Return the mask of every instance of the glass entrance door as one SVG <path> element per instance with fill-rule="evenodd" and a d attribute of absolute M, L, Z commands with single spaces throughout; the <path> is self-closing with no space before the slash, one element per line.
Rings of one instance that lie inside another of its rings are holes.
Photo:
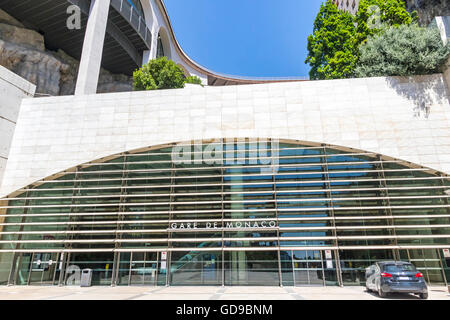
<path fill-rule="evenodd" d="M 157 285 L 158 267 L 158 254 L 155 252 L 131 252 L 130 268 L 129 285 L 142 285 L 155 286 Z"/>
<path fill-rule="evenodd" d="M 295 286 L 317 286 L 336 285 L 338 284 L 337 277 L 337 272 L 335 259 L 334 257 L 335 253 L 330 250 L 320 250 L 308 251 L 291 251 L 292 260 L 293 280 Z"/>
<path fill-rule="evenodd" d="M 294 282 L 296 286 L 309 286 L 314 285 L 323 286 L 325 285 L 324 278 L 325 280 L 324 271 L 323 260 L 321 251 L 293 251 L 293 260 Z"/>
<path fill-rule="evenodd" d="M 30 285 L 53 285 L 58 282 L 57 276 L 58 271 L 59 273 L 59 265 L 58 261 L 59 255 L 58 253 L 34 253 L 30 262 L 30 267 L 28 283 Z"/>

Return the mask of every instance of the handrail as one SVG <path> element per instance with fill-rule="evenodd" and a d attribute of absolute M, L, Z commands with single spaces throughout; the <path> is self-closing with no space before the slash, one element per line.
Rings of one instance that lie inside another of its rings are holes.
<path fill-rule="evenodd" d="M 121 14 L 122 17 L 129 22 L 129 23 L 141 38 L 149 49 L 151 48 L 152 35 L 150 29 L 147 25 L 141 14 L 135 9 L 133 7 L 128 1 L 120 0 L 111 0 L 111 5 L 117 12 Z M 141 27 L 143 24 L 144 28 Z"/>

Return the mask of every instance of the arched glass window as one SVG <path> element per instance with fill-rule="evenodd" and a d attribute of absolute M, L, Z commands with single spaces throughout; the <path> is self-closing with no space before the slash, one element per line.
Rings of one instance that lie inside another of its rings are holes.
<path fill-rule="evenodd" d="M 24 188 L 1 203 L 0 244 L 0 286 L 8 283 L 10 274 L 15 275 L 14 284 L 48 285 L 53 284 L 80 285 L 73 276 L 73 271 L 87 268 L 94 269 L 92 285 L 116 284 L 121 285 L 281 285 L 280 279 L 284 285 L 336 285 L 341 278 L 344 285 L 364 284 L 365 268 L 377 261 L 397 259 L 414 262 L 429 283 L 444 285 L 445 260 L 441 256 L 441 248 L 448 248 L 450 236 L 450 207 L 446 191 L 450 188 L 450 179 L 444 174 L 399 160 L 360 150 L 288 140 L 227 140 L 183 142 L 126 152 L 78 166 Z M 56 261 L 67 264 L 66 274 L 60 277 L 61 269 Z"/>

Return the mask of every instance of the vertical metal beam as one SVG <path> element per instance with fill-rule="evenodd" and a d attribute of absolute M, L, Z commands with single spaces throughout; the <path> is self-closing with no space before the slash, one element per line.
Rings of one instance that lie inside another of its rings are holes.
<path fill-rule="evenodd" d="M 168 228 L 169 228 L 167 248 L 172 248 L 172 242 L 168 241 L 170 240 L 172 236 L 172 232 L 170 230 L 171 222 L 173 219 L 173 213 L 174 205 L 173 203 L 177 200 L 173 198 L 176 192 L 174 187 L 176 170 L 175 172 L 175 164 L 172 160 L 171 165 L 171 177 L 170 181 L 169 204 L 169 221 Z M 171 273 L 170 275 L 171 265 L 172 251 L 167 250 L 166 259 L 166 286 L 170 286 L 170 279 Z"/>
<path fill-rule="evenodd" d="M 334 243 L 337 248 L 339 248 L 339 244 L 337 238 L 336 222 L 335 217 L 333 197 L 331 182 L 329 172 L 327 152 L 327 146 L 322 144 L 322 171 L 324 172 L 325 188 L 329 191 L 326 191 L 326 197 L 330 199 L 328 207 L 331 209 L 329 211 L 331 215 L 332 231 L 335 238 Z M 339 256 L 339 249 L 335 250 L 336 274 L 337 280 L 340 287 L 344 286 L 342 273 Z"/>
<path fill-rule="evenodd" d="M 127 153 L 123 155 L 123 160 L 122 173 L 121 184 L 118 213 L 119 213 L 117 217 L 118 221 L 123 221 L 125 216 L 122 214 L 125 210 L 125 206 L 123 204 L 128 199 L 124 196 L 127 194 L 127 182 L 128 172 L 127 174 L 128 165 L 127 167 L 128 162 Z M 117 286 L 117 277 L 120 267 L 120 256 L 117 251 L 121 246 L 121 242 L 116 241 L 114 245 L 115 249 L 114 251 L 113 266 L 111 284 L 111 286 Z M 116 240 L 121 240 L 123 236 L 123 232 L 116 232 Z M 125 224 L 121 223 L 117 226 L 118 230 L 122 230 L 124 225 Z"/>
<path fill-rule="evenodd" d="M 448 287 L 450 279 L 447 279 L 446 274 L 446 261 L 445 257 L 442 257 L 442 254 L 441 249 L 437 249 L 439 254 L 441 265 L 441 267 L 445 283 L 447 287 Z M 450 203 L 449 199 L 446 197 L 444 197 L 443 200 L 446 206 L 447 204 L 447 207 Z M 447 187 L 444 181 L 444 176 L 441 176 L 441 180 L 440 180 L 443 187 Z M 448 206 L 447 209 L 447 213 L 450 213 L 450 209 Z M 447 218 L 448 221 L 446 222 L 450 222 L 450 218 Z M 446 190 L 444 188 L 441 190 Z M 444 195 L 445 193 L 445 191 L 444 191 Z M 445 266 L 444 264 L 445 262 Z"/>
<path fill-rule="evenodd" d="M 280 287 L 283 287 L 281 259 L 281 243 L 280 239 L 279 222 L 279 215 L 277 199 L 276 177 L 276 175 L 273 167 L 272 176 L 272 186 L 275 214 L 276 214 L 277 228 L 276 235 L 277 233 L 277 244 L 278 249 L 277 251 L 278 259 L 278 263 L 279 283 Z M 271 162 L 273 166 L 274 160 L 273 141 L 271 138 L 270 143 L 270 151 L 272 160 L 271 161 Z"/>
<path fill-rule="evenodd" d="M 13 263 L 11 267 L 10 273 L 8 281 L 8 285 L 15 285 L 16 278 L 17 272 L 16 268 L 21 265 L 23 254 L 15 252 L 12 259 Z M 19 229 L 19 234 L 17 239 L 18 241 L 22 240 L 22 234 L 29 209 L 26 207 L 30 205 L 29 195 L 29 191 L 28 190 L 25 194 L 27 199 L 25 202 L 25 206 L 22 219 L 21 220 L 21 225 Z M 17 241 L 15 248 L 17 250 L 20 248 L 21 244 Z M 17 259 L 19 256 L 19 263 L 14 263 Z M 32 260 L 31 263 L 32 265 Z"/>
<path fill-rule="evenodd" d="M 66 261 L 69 254 L 64 252 L 61 252 L 60 255 L 60 262 L 58 262 L 61 267 L 60 268 L 60 273 L 58 282 L 58 286 L 62 286 L 66 283 L 64 283 L 66 266 Z"/>
<path fill-rule="evenodd" d="M 389 208 L 385 210 L 388 215 L 389 215 L 390 219 L 387 220 L 393 228 L 389 229 L 389 231 L 390 235 L 395 236 L 396 236 L 395 224 L 394 222 L 393 215 L 391 207 L 390 198 L 388 190 L 388 187 L 386 179 L 384 172 L 383 160 L 381 156 L 378 156 L 377 159 L 380 163 L 379 164 L 379 169 L 381 169 L 379 176 L 382 180 L 380 182 L 380 186 L 384 192 L 382 190 L 382 196 L 386 197 L 386 201 L 385 205 Z M 400 260 L 400 254 L 398 249 L 393 249 L 393 255 L 395 260 Z M 393 245 L 398 246 L 398 242 L 396 237 L 394 237 L 393 241 Z"/>
<path fill-rule="evenodd" d="M 221 155 L 222 159 L 221 178 L 221 207 L 222 211 L 221 215 L 222 219 L 221 224 L 222 222 L 222 253 L 221 251 L 222 257 L 222 270 L 221 274 L 222 278 L 222 287 L 226 286 L 225 285 L 225 249 L 224 251 L 225 246 L 224 241 L 225 235 L 224 212 L 225 208 L 224 207 L 224 191 L 225 193 L 224 186 L 224 173 L 225 175 L 224 163 L 223 158 L 224 160 L 224 144 L 225 140 L 221 139 L 221 147 L 222 153 Z"/>

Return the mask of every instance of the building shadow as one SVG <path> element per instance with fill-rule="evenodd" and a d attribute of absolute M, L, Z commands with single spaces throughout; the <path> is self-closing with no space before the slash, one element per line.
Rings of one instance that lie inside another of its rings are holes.
<path fill-rule="evenodd" d="M 413 113 L 415 118 L 425 118 L 427 120 L 432 110 L 432 106 L 438 104 L 444 104 L 449 102 L 450 93 L 441 74 L 435 74 L 433 75 L 416 76 L 406 77 L 387 77 L 386 81 L 389 87 L 395 90 L 399 96 L 403 97 L 413 102 L 414 106 Z"/>

